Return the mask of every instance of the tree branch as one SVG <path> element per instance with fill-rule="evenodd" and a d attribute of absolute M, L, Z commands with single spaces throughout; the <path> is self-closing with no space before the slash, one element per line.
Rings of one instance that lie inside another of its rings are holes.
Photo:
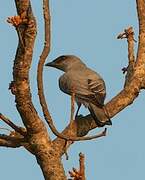
<path fill-rule="evenodd" d="M 30 2 L 29 0 L 25 0 L 19 1 L 20 0 L 15 0 L 16 5 L 18 13 L 18 14 L 21 18 L 21 14 L 23 14 L 23 19 L 27 19 L 27 23 L 23 23 L 23 21 L 18 25 L 17 29 L 21 35 L 22 40 L 24 44 L 24 48 L 19 38 L 19 42 L 14 62 L 13 73 L 13 81 L 10 86 L 13 94 L 15 95 L 15 100 L 17 109 L 20 114 L 20 115 L 27 130 L 28 134 L 31 133 L 36 133 L 41 131 L 44 129 L 44 125 L 40 118 L 39 117 L 32 103 L 29 82 L 29 72 L 32 60 L 32 58 L 34 43 L 36 35 L 36 24 L 35 19 L 32 12 Z"/>
<path fill-rule="evenodd" d="M 76 168 L 72 168 L 74 169 L 71 171 L 69 171 L 70 176 L 74 178 L 70 180 L 86 180 L 85 175 L 85 161 L 84 163 L 85 158 L 84 154 L 80 153 L 79 156 L 79 164 L 80 166 L 78 171 Z"/>
<path fill-rule="evenodd" d="M 137 5 L 137 9 L 139 24 L 139 42 L 138 47 L 137 60 L 137 64 L 143 68 L 144 67 L 145 59 L 145 1 L 143 0 L 136 0 Z M 142 73 L 144 73 L 143 71 L 140 75 L 140 76 L 145 75 Z"/>
<path fill-rule="evenodd" d="M 123 75 L 126 71 L 127 73 L 125 79 L 125 85 L 123 86 L 126 86 L 130 81 L 132 77 L 134 70 L 135 63 L 134 48 L 134 32 L 132 27 L 128 27 L 130 28 L 125 29 L 123 33 L 119 34 L 117 38 L 120 39 L 127 38 L 128 46 L 128 64 L 127 68 L 123 68 L 122 71 L 123 69 Z"/>
<path fill-rule="evenodd" d="M 137 9 L 139 24 L 139 41 L 138 50 L 137 57 L 137 61 L 136 63 L 140 65 L 141 67 L 142 65 L 142 69 L 143 69 L 145 61 L 145 12 L 144 14 L 145 10 L 145 1 L 143 0 L 136 0 L 137 5 Z M 144 79 L 142 83 L 142 88 L 145 89 L 145 78 Z M 144 74 L 143 70 L 140 75 L 140 76 L 144 76 L 145 77 Z"/>
<path fill-rule="evenodd" d="M 25 129 L 21 127 L 19 127 L 12 122 L 13 121 L 9 121 L 11 120 L 7 118 L 2 114 L 0 112 L 0 119 L 2 120 L 8 125 L 12 128 L 17 132 L 24 136 L 27 134 Z"/>
<path fill-rule="evenodd" d="M 16 142 L 18 143 L 8 140 L 2 139 L 0 137 L 0 146 L 3 147 L 17 148 L 21 146 L 21 143 Z"/>
<path fill-rule="evenodd" d="M 0 146 L 7 147 L 16 148 L 22 146 L 23 141 L 24 143 L 24 138 L 20 137 L 16 137 L 11 134 L 9 135 L 0 134 Z"/>

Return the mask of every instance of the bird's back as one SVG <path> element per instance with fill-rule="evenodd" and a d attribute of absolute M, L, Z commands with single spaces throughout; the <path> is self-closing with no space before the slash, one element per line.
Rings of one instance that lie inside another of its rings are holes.
<path fill-rule="evenodd" d="M 99 104 L 103 104 L 104 102 L 105 97 L 106 93 L 105 84 L 103 80 L 99 74 L 92 70 L 86 67 L 84 67 L 80 69 L 78 68 L 74 68 L 63 74 L 59 79 L 59 86 L 61 90 L 65 93 L 70 95 L 73 91 L 74 92 L 76 97 L 81 100 L 91 102 L 95 104 L 99 102 Z"/>

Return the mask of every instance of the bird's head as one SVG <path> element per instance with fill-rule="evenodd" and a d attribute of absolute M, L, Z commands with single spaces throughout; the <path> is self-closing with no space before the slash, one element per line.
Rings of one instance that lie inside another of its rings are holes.
<path fill-rule="evenodd" d="M 46 66 L 53 67 L 61 70 L 65 72 L 69 70 L 70 68 L 77 67 L 80 65 L 84 65 L 79 58 L 73 55 L 63 55 L 56 58 L 56 59 L 51 62 L 50 62 L 44 65 Z"/>

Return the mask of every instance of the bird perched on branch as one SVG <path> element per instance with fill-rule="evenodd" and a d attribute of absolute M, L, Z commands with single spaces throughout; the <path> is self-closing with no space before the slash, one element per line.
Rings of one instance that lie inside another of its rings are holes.
<path fill-rule="evenodd" d="M 76 114 L 77 117 L 80 108 L 82 104 L 89 109 L 90 113 L 92 117 L 95 121 L 98 126 L 101 127 L 105 125 L 112 125 L 112 123 L 108 115 L 108 113 L 104 107 L 104 102 L 106 95 L 106 89 L 104 80 L 103 80 L 99 74 L 89 68 L 77 57 L 73 55 L 65 55 L 57 57 L 55 60 L 46 64 L 44 65 L 56 68 L 65 72 L 59 79 L 59 84 L 60 90 L 61 90 L 65 93 L 71 95 L 74 93 L 76 104 L 77 102 L 78 108 Z"/>

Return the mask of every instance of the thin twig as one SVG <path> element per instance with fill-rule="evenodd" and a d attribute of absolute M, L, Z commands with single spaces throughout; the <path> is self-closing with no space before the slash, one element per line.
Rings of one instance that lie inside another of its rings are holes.
<path fill-rule="evenodd" d="M 5 147 L 16 148 L 21 146 L 21 143 L 19 142 L 14 142 L 9 140 L 1 139 L 0 137 L 0 146 Z"/>
<path fill-rule="evenodd" d="M 78 171 L 76 168 L 71 169 L 73 170 L 71 171 L 69 171 L 70 176 L 74 179 L 72 180 L 85 180 L 86 179 L 85 176 L 85 164 L 84 160 L 85 160 L 84 154 L 80 153 L 79 154 L 79 164 L 80 166 Z"/>
<path fill-rule="evenodd" d="M 80 172 L 82 179 L 80 180 L 85 180 L 86 179 L 85 176 L 85 158 L 84 154 L 80 153 L 79 155 L 80 159 L 79 158 L 80 166 Z"/>
<path fill-rule="evenodd" d="M 123 68 L 122 67 L 123 75 L 126 71 L 127 73 L 125 79 L 125 85 L 123 86 L 126 86 L 130 81 L 134 71 L 135 61 L 134 48 L 134 44 L 135 40 L 134 39 L 134 32 L 132 27 L 128 27 L 130 28 L 125 29 L 123 33 L 119 34 L 117 38 L 120 39 L 127 38 L 128 46 L 128 66 Z"/>
<path fill-rule="evenodd" d="M 27 135 L 26 134 L 26 132 L 21 129 L 23 128 L 16 126 L 18 125 L 16 125 L 9 119 L 2 114 L 0 112 L 0 119 L 4 121 L 2 122 L 4 122 L 12 128 L 17 132 L 19 133 L 23 136 Z"/>
<path fill-rule="evenodd" d="M 0 134 L 0 139 L 8 140 L 18 142 L 16 141 L 21 142 L 25 142 L 23 137 L 13 136 L 12 137 L 10 133 L 10 135 Z"/>
<path fill-rule="evenodd" d="M 26 141 L 25 140 L 23 137 L 11 135 L 10 133 L 10 135 L 0 134 L 0 146 L 11 147 L 15 148 L 18 147 L 22 146 L 22 143 Z"/>

